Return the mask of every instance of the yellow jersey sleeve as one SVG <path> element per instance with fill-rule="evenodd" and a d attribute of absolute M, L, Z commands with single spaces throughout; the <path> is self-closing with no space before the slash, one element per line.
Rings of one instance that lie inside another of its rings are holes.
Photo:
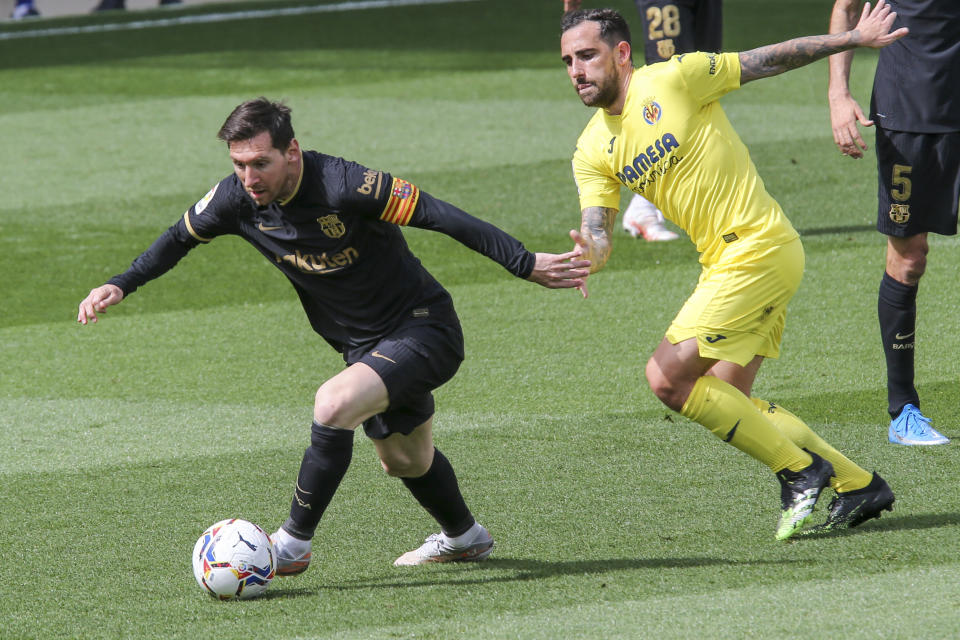
<path fill-rule="evenodd" d="M 741 69 L 738 53 L 712 53 L 697 52 L 674 57 L 676 65 L 680 72 L 680 76 L 689 95 L 702 106 L 715 101 L 724 95 L 740 87 Z"/>
<path fill-rule="evenodd" d="M 578 192 L 581 210 L 595 206 L 610 208 L 619 210 L 621 184 L 610 173 L 609 169 L 597 157 L 596 150 L 601 148 L 607 143 L 596 136 L 600 129 L 588 125 L 578 141 L 572 162 L 573 173 Z"/>

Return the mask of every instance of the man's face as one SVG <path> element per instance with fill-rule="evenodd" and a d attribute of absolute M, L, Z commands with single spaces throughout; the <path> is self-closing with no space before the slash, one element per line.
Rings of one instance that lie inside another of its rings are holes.
<path fill-rule="evenodd" d="M 258 205 L 264 206 L 274 201 L 290 196 L 299 176 L 299 145 L 294 139 L 286 151 L 274 148 L 269 132 L 263 132 L 250 139 L 229 143 L 229 154 L 233 163 L 235 173 L 241 181 L 245 189 Z"/>
<path fill-rule="evenodd" d="M 581 100 L 586 106 L 605 108 L 616 102 L 620 89 L 620 71 L 617 65 L 616 52 L 600 38 L 600 25 L 596 21 L 587 20 L 561 34 L 561 54 L 569 76 Z"/>

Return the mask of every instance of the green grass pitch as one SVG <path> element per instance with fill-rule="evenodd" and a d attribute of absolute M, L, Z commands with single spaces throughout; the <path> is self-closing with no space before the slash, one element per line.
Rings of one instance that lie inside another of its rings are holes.
<path fill-rule="evenodd" d="M 886 477 L 898 495 L 894 512 L 848 533 L 784 544 L 773 540 L 780 487 L 765 468 L 659 404 L 643 382 L 643 365 L 699 274 L 690 243 L 645 244 L 618 233 L 610 265 L 590 281 L 590 298 L 536 288 L 440 234 L 409 229 L 410 245 L 455 297 L 467 338 L 467 359 L 457 377 L 437 392 L 436 441 L 455 465 L 468 503 L 498 541 L 489 562 L 397 570 L 390 563 L 436 527 L 396 480 L 383 475 L 369 441 L 358 435 L 353 465 L 320 527 L 309 572 L 275 582 L 262 600 L 223 604 L 206 597 L 192 579 L 189 554 L 200 531 L 218 519 L 240 516 L 272 530 L 284 519 L 303 447 L 308 443 L 313 392 L 342 362 L 307 325 L 291 286 L 250 247 L 229 238 L 195 250 L 170 273 L 137 292 L 95 326 L 76 325 L 76 306 L 89 290 L 119 271 L 231 168 L 216 131 L 233 105 L 260 94 L 289 101 L 301 144 L 392 172 L 508 230 L 533 250 L 564 251 L 579 215 L 569 164 L 573 143 L 590 114 L 571 90 L 557 52 L 560 0 L 485 0 L 476 2 L 330 13 L 0 41 L 0 129 L 4 143 L 0 236 L 0 638 L 544 638 L 951 638 L 960 630 L 960 486 L 957 482 L 957 444 L 927 450 L 886 444 L 885 380 L 874 309 L 885 249 L 875 230 L 875 160 L 850 161 L 834 150 L 825 99 L 827 62 L 750 85 L 722 99 L 767 185 L 802 232 L 808 257 L 805 280 L 791 308 L 781 360 L 765 364 L 755 394 L 788 406 L 837 447 Z M 935 237 L 920 296 L 918 382 L 925 410 L 948 436 L 958 438 L 957 239 Z M 738 50 L 826 30 L 831 1 L 725 1 L 726 49 Z M 198 9 L 3 25 L 1 32 L 204 13 Z M 854 62 L 854 88 L 866 106 L 876 55 L 861 51 Z M 630 0 L 614 0 L 634 26 L 639 22 Z M 237 2 L 238 9 L 287 6 Z"/>

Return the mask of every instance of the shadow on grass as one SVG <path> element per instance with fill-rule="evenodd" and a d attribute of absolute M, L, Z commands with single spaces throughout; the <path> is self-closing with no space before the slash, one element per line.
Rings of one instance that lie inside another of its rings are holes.
<path fill-rule="evenodd" d="M 411 580 L 381 580 L 367 577 L 358 579 L 352 584 L 323 585 L 317 588 L 337 591 L 346 591 L 375 588 L 394 587 L 441 586 L 458 586 L 518 582 L 545 579 L 558 576 L 602 574 L 627 570 L 693 569 L 714 566 L 737 565 L 779 565 L 793 563 L 800 560 L 754 561 L 732 561 L 728 559 L 705 557 L 685 558 L 653 558 L 649 559 L 631 558 L 551 562 L 526 559 L 492 559 L 467 567 L 462 564 L 456 565 L 458 573 L 454 575 L 450 572 L 410 575 Z M 513 571 L 510 575 L 491 575 L 491 572 Z"/>
<path fill-rule="evenodd" d="M 882 517 L 878 520 L 872 520 L 854 528 L 819 533 L 813 532 L 798 536 L 796 540 L 809 540 L 837 538 L 876 532 L 884 532 L 906 530 L 918 530 L 960 525 L 960 513 L 942 513 L 895 517 Z"/>
<path fill-rule="evenodd" d="M 838 226 L 817 228 L 801 229 L 797 230 L 801 237 L 806 237 L 820 235 L 856 233 L 877 231 L 875 225 L 849 225 L 847 226 Z"/>

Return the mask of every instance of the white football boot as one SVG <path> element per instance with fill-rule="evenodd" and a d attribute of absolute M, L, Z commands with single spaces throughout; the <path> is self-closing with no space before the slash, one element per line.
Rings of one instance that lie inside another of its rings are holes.
<path fill-rule="evenodd" d="M 311 556 L 311 541 L 297 539 L 281 528 L 270 537 L 273 544 L 276 557 L 276 574 L 280 576 L 290 576 L 297 575 L 305 571 L 309 567 Z"/>
<path fill-rule="evenodd" d="M 487 530 L 480 523 L 476 523 L 465 533 L 455 538 L 450 538 L 443 533 L 433 534 L 428 537 L 423 545 L 416 549 L 408 552 L 396 559 L 393 566 L 412 566 L 430 563 L 447 562 L 476 561 L 482 560 L 489 556 L 494 545 L 494 541 Z"/>
<path fill-rule="evenodd" d="M 666 228 L 663 214 L 656 207 L 643 197 L 635 194 L 623 215 L 622 226 L 633 238 L 642 237 L 648 241 L 669 241 L 679 238 L 678 234 Z"/>

